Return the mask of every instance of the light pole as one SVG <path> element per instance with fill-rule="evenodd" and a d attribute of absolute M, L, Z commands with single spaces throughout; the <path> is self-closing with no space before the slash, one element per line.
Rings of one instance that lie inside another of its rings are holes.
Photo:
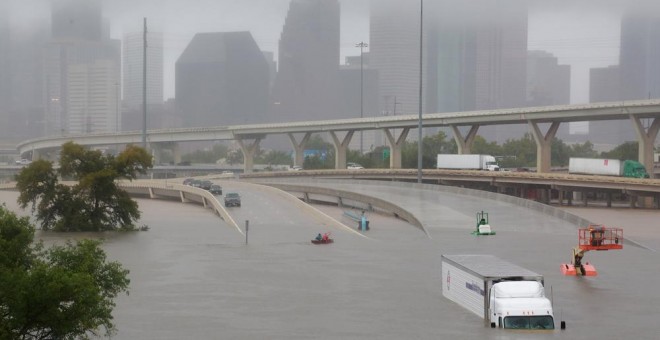
<path fill-rule="evenodd" d="M 119 132 L 120 130 L 119 126 L 120 114 L 120 85 L 117 81 L 117 83 L 115 83 L 116 91 L 116 130 L 115 132 Z"/>
<path fill-rule="evenodd" d="M 420 25 L 419 58 L 419 104 L 418 127 L 418 161 L 417 182 L 422 183 L 422 129 L 422 79 L 423 71 L 422 73 L 423 49 L 423 0 L 420 0 Z"/>
<path fill-rule="evenodd" d="M 363 73 L 363 49 L 368 46 L 368 44 L 364 42 L 360 42 L 355 45 L 355 46 L 360 48 L 360 118 L 363 118 L 363 82 L 364 78 Z M 360 154 L 364 153 L 363 152 L 363 133 L 361 129 L 360 134 Z"/>

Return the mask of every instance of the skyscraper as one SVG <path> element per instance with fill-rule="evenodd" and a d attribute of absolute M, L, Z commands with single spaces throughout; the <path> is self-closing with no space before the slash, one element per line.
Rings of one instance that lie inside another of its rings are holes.
<path fill-rule="evenodd" d="M 622 100 L 628 100 L 655 98 L 660 98 L 660 14 L 656 11 L 637 11 L 626 14 L 622 19 L 621 27 L 620 61 Z"/>
<path fill-rule="evenodd" d="M 542 51 L 529 51 L 527 59 L 527 106 L 536 106 L 565 105 L 570 104 L 570 65 L 559 65 L 557 57 L 548 52 Z"/>
<path fill-rule="evenodd" d="M 103 39 L 102 10 L 101 0 L 53 0 L 51 16 L 52 32 L 53 39 L 58 40 L 68 40 L 72 41 L 89 40 L 97 41 Z"/>
<path fill-rule="evenodd" d="M 43 87 L 44 108 L 45 112 L 44 131 L 45 135 L 59 135 L 71 133 L 109 132 L 117 130 L 119 71 L 120 73 L 120 41 L 109 39 L 109 31 L 103 27 L 101 0 L 54 0 L 52 10 L 52 37 L 45 49 Z M 85 89 L 89 90 L 94 87 L 94 93 L 84 93 Z M 81 116 L 86 117 L 84 123 L 80 123 Z M 86 84 L 86 89 L 79 84 Z"/>
<path fill-rule="evenodd" d="M 412 2 L 404 0 L 371 0 L 369 49 L 370 67 L 378 71 L 379 79 L 379 93 L 380 111 L 392 111 L 393 105 L 392 99 L 396 97 L 397 102 L 403 107 L 408 114 L 417 113 L 419 104 L 419 70 L 420 62 L 419 58 L 420 12 L 419 2 Z"/>
<path fill-rule="evenodd" d="M 340 37 L 340 6 L 338 0 L 291 0 L 279 43 L 279 69 L 275 80 L 272 97 L 273 117 L 271 121 L 317 120 L 327 118 L 337 118 L 337 111 L 339 96 L 339 82 L 338 78 Z"/>
<path fill-rule="evenodd" d="M 129 111 L 141 110 L 143 102 L 143 32 L 125 34 L 123 41 L 123 102 Z M 163 59 L 163 33 L 149 32 L 147 34 L 147 106 L 163 105 L 164 74 Z"/>
<path fill-rule="evenodd" d="M 428 94 L 429 98 L 437 97 L 435 104 L 440 111 L 452 111 L 456 108 L 460 111 L 497 109 L 521 107 L 526 106 L 526 87 L 527 37 L 528 19 L 526 2 L 519 0 L 484 0 L 469 2 L 454 0 L 441 0 L 432 7 L 431 32 L 428 45 L 435 48 L 429 51 L 429 68 L 433 67 L 438 71 L 430 74 L 429 91 L 434 90 L 438 93 Z M 479 134 L 490 140 L 503 142 L 507 139 L 518 137 L 521 128 L 510 126 L 493 126 L 480 128 Z M 432 52 L 437 53 L 434 58 Z"/>
<path fill-rule="evenodd" d="M 197 33 L 176 62 L 176 107 L 184 126 L 190 127 L 230 125 L 250 123 L 263 123 L 268 106 L 269 80 L 269 66 L 263 54 L 249 32 L 227 32 L 223 33 Z"/>

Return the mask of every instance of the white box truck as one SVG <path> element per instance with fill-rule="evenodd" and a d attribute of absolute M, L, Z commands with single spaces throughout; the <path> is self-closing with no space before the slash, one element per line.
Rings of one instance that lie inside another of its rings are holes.
<path fill-rule="evenodd" d="M 442 268 L 443 296 L 457 303 L 468 310 L 483 318 L 485 323 L 493 328 L 522 329 L 542 330 L 555 329 L 553 310 L 550 300 L 545 296 L 543 276 L 531 271 L 491 255 L 442 255 Z M 561 321 L 561 329 L 565 329 L 565 322 Z"/>
<path fill-rule="evenodd" d="M 621 161 L 616 159 L 603 159 L 581 158 L 569 158 L 569 173 L 574 174 L 600 175 L 605 176 L 613 176 L 639 178 L 650 178 L 643 164 L 636 161 L 628 160 Z"/>
<path fill-rule="evenodd" d="M 437 169 L 455 169 L 478 170 L 499 171 L 499 167 L 494 157 L 489 155 L 471 154 L 437 154 Z"/>

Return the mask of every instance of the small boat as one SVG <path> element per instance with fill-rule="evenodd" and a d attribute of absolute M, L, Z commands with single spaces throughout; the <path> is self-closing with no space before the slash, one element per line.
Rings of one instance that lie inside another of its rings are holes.
<path fill-rule="evenodd" d="M 326 239 L 318 240 L 314 239 L 310 241 L 314 244 L 327 244 L 332 243 L 335 241 L 332 239 Z"/>
<path fill-rule="evenodd" d="M 334 240 L 330 238 L 330 232 L 326 233 L 324 233 L 321 237 L 321 233 L 317 238 L 311 240 L 312 243 L 315 244 L 327 244 L 332 243 L 335 241 Z M 319 238 L 320 235 L 320 240 Z"/>

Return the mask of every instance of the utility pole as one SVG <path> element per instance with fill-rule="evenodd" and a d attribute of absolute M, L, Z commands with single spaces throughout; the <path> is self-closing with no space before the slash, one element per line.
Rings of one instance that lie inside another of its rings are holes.
<path fill-rule="evenodd" d="M 147 147 L 146 135 L 147 127 L 147 19 L 145 16 L 144 20 L 143 41 L 143 118 L 142 141 L 142 146 L 146 151 Z"/>
<path fill-rule="evenodd" d="M 422 78 L 423 74 L 422 70 L 423 52 L 423 0 L 420 0 L 420 39 L 419 44 L 420 48 L 419 51 L 419 106 L 418 129 L 418 161 L 417 182 L 422 184 L 422 154 L 423 156 L 422 147 L 423 142 L 422 131 L 422 89 L 423 83 Z"/>
<path fill-rule="evenodd" d="M 363 118 L 363 83 L 364 79 L 363 70 L 363 48 L 368 47 L 368 44 L 364 42 L 361 42 L 355 45 L 355 46 L 360 48 L 360 118 Z M 361 129 L 360 134 L 360 154 L 364 153 L 363 152 L 363 132 Z"/>

